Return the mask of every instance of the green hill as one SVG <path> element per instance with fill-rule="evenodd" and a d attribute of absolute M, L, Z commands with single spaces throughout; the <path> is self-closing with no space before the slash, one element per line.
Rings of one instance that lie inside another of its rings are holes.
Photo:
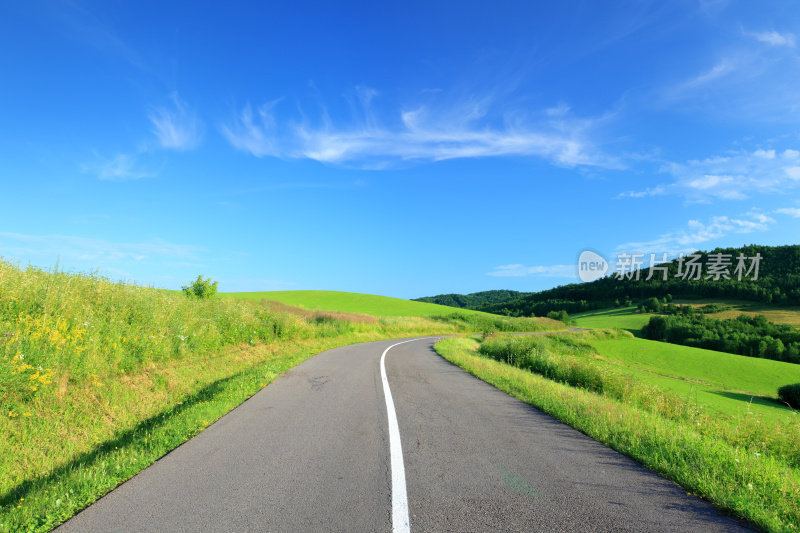
<path fill-rule="evenodd" d="M 220 293 L 220 297 L 254 300 L 278 301 L 284 304 L 300 307 L 311 310 L 322 310 L 352 313 L 360 313 L 379 316 L 424 316 L 449 315 L 456 311 L 451 307 L 430 303 L 407 300 L 397 298 L 375 295 L 334 291 L 297 290 L 291 291 L 246 292 L 234 293 Z M 468 310 L 460 310 L 463 314 L 486 314 Z"/>
<path fill-rule="evenodd" d="M 510 290 L 492 290 L 466 294 L 445 294 L 429 297 L 416 298 L 414 301 L 425 302 L 461 308 L 476 308 L 485 305 L 501 303 L 517 299 L 531 293 L 526 293 Z"/>

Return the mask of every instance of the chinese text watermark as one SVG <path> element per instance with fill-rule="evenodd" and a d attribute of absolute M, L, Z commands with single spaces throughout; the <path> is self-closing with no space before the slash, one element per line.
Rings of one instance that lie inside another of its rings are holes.
<path fill-rule="evenodd" d="M 751 257 L 739 253 L 735 258 L 732 254 L 718 253 L 710 253 L 704 258 L 702 254 L 680 255 L 677 259 L 670 260 L 667 253 L 659 254 L 652 253 L 648 254 L 621 252 L 616 255 L 616 267 L 613 275 L 616 279 L 639 280 L 648 281 L 652 279 L 666 281 L 670 278 L 686 280 L 708 280 L 715 281 L 735 279 L 739 281 L 750 279 L 754 281 L 758 280 L 761 258 L 760 252 Z M 587 250 L 580 254 L 578 262 L 578 275 L 582 282 L 593 281 L 604 276 L 609 269 L 609 263 L 600 254 Z M 675 264 L 677 268 L 670 272 L 670 264 Z M 645 266 L 645 258 L 650 259 Z"/>

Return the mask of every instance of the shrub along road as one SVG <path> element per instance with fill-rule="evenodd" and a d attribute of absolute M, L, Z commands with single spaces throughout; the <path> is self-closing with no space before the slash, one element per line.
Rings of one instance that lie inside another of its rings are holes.
<path fill-rule="evenodd" d="M 744 529 L 738 522 L 718 514 L 713 507 L 630 460 L 468 374 L 438 356 L 432 349 L 435 339 L 427 338 L 395 345 L 399 341 L 383 341 L 338 348 L 313 357 L 293 369 L 201 433 L 64 524 L 59 531 L 392 531 L 406 531 L 406 508 L 411 530 L 418 531 L 613 531 L 653 531 L 676 530 L 731 531 Z M 391 402 L 396 412 L 402 455 L 391 436 Z M 385 352 L 385 371 L 393 402 L 385 401 L 380 358 Z"/>

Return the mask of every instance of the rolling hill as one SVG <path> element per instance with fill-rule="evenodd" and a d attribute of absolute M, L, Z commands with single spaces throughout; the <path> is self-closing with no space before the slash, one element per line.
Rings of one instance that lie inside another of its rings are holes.
<path fill-rule="evenodd" d="M 323 310 L 366 314 L 380 316 L 423 316 L 450 315 L 456 311 L 453 307 L 430 303 L 376 295 L 334 291 L 297 290 L 291 291 L 244 292 L 236 293 L 220 293 L 221 297 L 261 301 L 260 300 L 274 301 L 311 310 Z M 460 311 L 467 314 L 486 314 L 476 311 L 464 309 Z"/>

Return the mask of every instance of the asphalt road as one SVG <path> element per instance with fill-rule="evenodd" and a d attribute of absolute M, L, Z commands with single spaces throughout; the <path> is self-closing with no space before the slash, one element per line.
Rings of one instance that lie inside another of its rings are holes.
<path fill-rule="evenodd" d="M 738 522 L 720 515 L 714 508 L 617 453 L 469 375 L 435 354 L 431 338 L 399 344 L 386 353 L 385 368 L 393 402 L 387 402 L 381 375 L 381 354 L 397 341 L 383 341 L 327 350 L 299 365 L 201 433 L 64 524 L 59 532 L 128 531 L 324 531 L 369 532 L 400 530 L 407 524 L 401 515 L 405 502 L 412 531 L 744 531 Z M 402 451 L 392 460 L 391 416 L 387 416 L 387 404 L 393 403 Z M 397 489 L 403 475 L 406 491 Z"/>

